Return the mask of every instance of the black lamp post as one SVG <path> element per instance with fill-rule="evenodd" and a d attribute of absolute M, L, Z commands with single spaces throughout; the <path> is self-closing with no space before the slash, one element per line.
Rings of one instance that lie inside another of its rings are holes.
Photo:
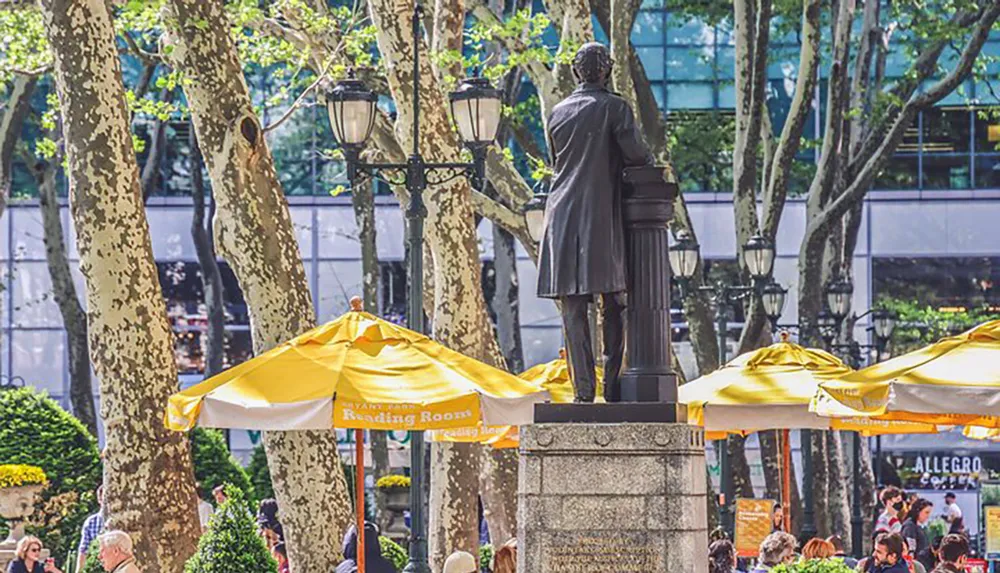
<path fill-rule="evenodd" d="M 484 179 L 486 149 L 494 140 L 500 123 L 502 107 L 501 93 L 482 78 L 466 78 L 449 97 L 452 112 L 459 135 L 473 156 L 473 162 L 434 163 L 425 161 L 420 153 L 419 44 L 420 22 L 423 10 L 417 2 L 412 16 L 413 52 L 413 115 L 412 150 L 405 163 L 368 163 L 360 161 L 360 154 L 370 136 L 375 120 L 377 96 L 351 75 L 338 83 L 328 95 L 327 102 L 334 134 L 345 155 L 348 178 L 352 186 L 363 177 L 376 177 L 379 173 L 396 172 L 404 178 L 393 183 L 405 185 L 409 198 L 406 214 L 408 224 L 407 241 L 409 246 L 407 323 L 410 329 L 420 332 L 424 330 L 423 309 L 423 222 L 427 212 L 423 200 L 423 192 L 429 184 L 443 183 L 456 175 L 464 175 L 480 190 Z M 426 520 L 423 495 L 424 440 L 423 431 L 411 432 L 411 535 L 409 549 L 409 561 L 404 571 L 408 573 L 430 573 L 427 555 Z M 427 176 L 435 172 L 449 172 L 453 176 L 431 182 Z"/>
<path fill-rule="evenodd" d="M 743 260 L 751 279 L 751 285 L 728 285 L 722 284 L 699 286 L 695 291 L 709 293 L 716 304 L 716 324 L 719 348 L 718 355 L 720 367 L 727 362 L 728 309 L 752 295 L 764 296 L 768 291 L 766 283 L 771 277 L 775 256 L 775 248 L 772 242 L 758 235 L 753 235 L 743 247 Z M 688 290 L 698 265 L 699 257 L 699 245 L 688 234 L 680 233 L 675 244 L 669 248 L 668 257 L 673 276 L 677 279 L 683 297 Z M 731 469 L 728 459 L 727 440 L 718 440 L 716 444 L 720 468 L 720 488 L 722 493 L 720 503 L 720 522 L 726 530 L 733 532 L 733 515 L 731 507 L 734 496 Z M 763 302 L 766 308 L 774 309 L 773 303 L 779 303 L 777 293 L 772 291 Z M 784 290 L 780 297 L 780 306 L 784 305 Z"/>

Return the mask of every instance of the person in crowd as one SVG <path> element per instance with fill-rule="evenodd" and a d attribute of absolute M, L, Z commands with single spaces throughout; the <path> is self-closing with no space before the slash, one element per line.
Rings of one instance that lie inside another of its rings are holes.
<path fill-rule="evenodd" d="M 734 545 L 727 539 L 713 541 L 709 547 L 709 573 L 738 573 L 736 566 L 736 558 Z"/>
<path fill-rule="evenodd" d="M 923 498 L 918 498 L 910 507 L 903 524 L 901 534 L 907 545 L 909 552 L 915 560 L 920 562 L 927 569 L 932 569 L 934 564 L 929 542 L 924 527 L 930 517 L 933 507 L 931 502 Z"/>
<path fill-rule="evenodd" d="M 264 539 L 270 552 L 277 543 L 284 541 L 283 533 L 283 529 L 278 518 L 278 507 L 276 499 L 265 499 L 260 502 L 257 517 L 257 521 L 260 534 Z"/>
<path fill-rule="evenodd" d="M 949 534 L 943 538 L 938 552 L 939 560 L 938 564 L 933 571 L 933 573 L 964 573 L 970 550 L 969 541 L 965 536 L 954 534 Z"/>
<path fill-rule="evenodd" d="M 877 538 L 874 549 L 871 567 L 867 570 L 876 573 L 910 573 L 904 557 L 904 543 L 902 538 L 899 534 L 893 533 L 888 533 Z"/>
<path fill-rule="evenodd" d="M 826 540 L 818 538 L 813 538 L 806 543 L 803 547 L 801 556 L 803 560 L 818 559 L 827 559 L 834 556 L 835 550 L 834 545 Z"/>
<path fill-rule="evenodd" d="M 212 495 L 216 503 L 216 507 L 222 505 L 227 499 L 225 491 L 225 484 L 222 484 L 215 487 L 212 491 Z"/>
<path fill-rule="evenodd" d="M 784 531 L 784 517 L 783 508 L 780 503 L 775 503 L 772 509 L 772 532 L 780 531 Z"/>
<path fill-rule="evenodd" d="M 381 554 L 380 533 L 376 525 L 370 522 L 365 522 L 364 529 L 364 556 L 366 573 L 395 573 L 395 566 Z M 356 525 L 352 525 L 345 535 L 342 548 L 345 560 L 337 566 L 335 573 L 354 573 L 358 571 L 357 565 L 358 551 L 358 537 Z"/>
<path fill-rule="evenodd" d="M 729 534 L 723 527 L 719 526 L 712 530 L 709 536 L 710 543 L 721 540 L 729 540 Z"/>
<path fill-rule="evenodd" d="M 62 573 L 55 565 L 53 559 L 41 560 L 41 554 L 43 547 L 42 543 L 39 538 L 28 535 L 19 540 L 15 549 L 15 559 L 11 561 L 7 568 L 7 573 Z"/>
<path fill-rule="evenodd" d="M 97 512 L 87 517 L 82 526 L 80 540 L 77 550 L 78 556 L 76 563 L 76 573 L 81 573 L 85 564 L 87 551 L 92 543 L 102 532 L 104 528 L 104 512 L 103 485 L 97 488 L 95 494 L 99 506 Z"/>
<path fill-rule="evenodd" d="M 273 548 L 271 552 L 272 556 L 278 564 L 277 573 L 290 573 L 286 547 L 284 542 L 278 542 Z"/>
<path fill-rule="evenodd" d="M 924 564 L 919 561 L 914 559 L 908 548 L 908 544 L 904 542 L 903 547 L 903 555 L 909 569 L 910 573 L 927 573 L 927 569 Z"/>
<path fill-rule="evenodd" d="M 943 508 L 943 519 L 949 524 L 953 526 L 957 520 L 963 520 L 963 513 L 957 503 L 957 497 L 955 493 L 951 492 L 947 492 L 945 495 L 945 504 Z"/>
<path fill-rule="evenodd" d="M 512 538 L 497 550 L 493 557 L 493 564 L 492 569 L 493 573 L 516 573 L 517 567 L 517 543 L 516 538 Z"/>
<path fill-rule="evenodd" d="M 904 496 L 902 491 L 898 488 L 894 486 L 888 486 L 881 491 L 880 496 L 880 500 L 883 506 L 883 509 L 876 522 L 875 529 L 878 532 L 883 531 L 891 533 L 900 533 L 902 528 L 902 522 L 901 518 L 904 505 Z"/>
<path fill-rule="evenodd" d="M 100 549 L 98 557 L 105 571 L 112 573 L 142 573 L 136 564 L 133 552 L 133 542 L 131 538 L 126 532 L 118 530 L 111 530 L 99 536 Z"/>
<path fill-rule="evenodd" d="M 950 523 L 949 534 L 954 534 L 966 536 L 968 535 L 967 531 L 964 525 L 964 518 L 960 516 L 953 519 Z"/>
<path fill-rule="evenodd" d="M 872 555 L 864 557 L 860 560 L 855 568 L 860 573 L 869 573 L 875 570 L 877 563 L 875 557 L 875 551 L 880 542 L 889 534 L 889 532 L 883 531 L 876 531 L 873 535 L 873 541 L 872 543 L 873 551 Z"/>
<path fill-rule="evenodd" d="M 858 565 L 858 561 L 852 557 L 848 556 L 846 553 L 844 543 L 840 536 L 836 535 L 832 535 L 825 540 L 832 545 L 834 552 L 833 557 L 839 559 L 844 562 L 844 564 L 853 569 Z"/>
<path fill-rule="evenodd" d="M 761 544 L 759 550 L 759 560 L 752 573 L 766 573 L 779 564 L 791 564 L 795 559 L 795 551 L 797 544 L 795 538 L 786 532 L 774 532 L 767 536 Z"/>
<path fill-rule="evenodd" d="M 479 570 L 478 562 L 471 554 L 463 551 L 456 551 L 450 555 L 446 560 L 441 573 L 477 573 Z"/>
<path fill-rule="evenodd" d="M 196 488 L 199 493 L 197 500 L 198 504 L 197 506 L 200 525 L 203 533 L 206 529 L 209 521 L 214 512 L 214 507 L 208 502 L 201 497 L 200 492 L 202 491 L 202 487 L 200 483 L 196 483 Z"/>

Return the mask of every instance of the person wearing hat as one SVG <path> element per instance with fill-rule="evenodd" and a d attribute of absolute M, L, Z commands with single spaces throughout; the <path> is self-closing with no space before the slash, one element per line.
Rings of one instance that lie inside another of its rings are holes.
<path fill-rule="evenodd" d="M 456 551 L 449 556 L 446 560 L 441 573 L 477 573 L 479 569 L 477 561 L 470 553 L 462 551 Z"/>
<path fill-rule="evenodd" d="M 624 326 L 626 302 L 625 244 L 621 179 L 625 167 L 651 164 L 653 159 L 637 127 L 632 109 L 625 100 L 607 88 L 613 61 L 606 46 L 592 42 L 583 45 L 575 55 L 572 67 L 578 86 L 571 95 L 554 106 L 546 125 L 546 135 L 554 173 L 546 203 L 543 236 L 539 245 L 537 296 L 559 300 L 576 402 L 593 402 L 596 396 L 595 359 L 592 351 L 588 306 L 598 294 L 602 302 L 604 354 L 604 399 L 610 402 L 619 400 L 619 377 L 624 355 Z"/>

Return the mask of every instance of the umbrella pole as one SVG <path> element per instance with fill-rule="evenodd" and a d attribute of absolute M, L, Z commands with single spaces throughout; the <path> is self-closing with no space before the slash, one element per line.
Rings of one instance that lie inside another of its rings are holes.
<path fill-rule="evenodd" d="M 782 431 L 782 501 L 785 531 L 791 533 L 791 459 L 790 432 L 787 428 Z"/>
<path fill-rule="evenodd" d="M 365 506 L 364 467 L 364 431 L 361 429 L 355 429 L 355 454 L 356 460 L 355 491 L 357 527 L 358 536 L 357 549 L 357 569 L 358 573 L 365 573 L 366 569 L 365 562 L 365 517 L 364 510 Z"/>

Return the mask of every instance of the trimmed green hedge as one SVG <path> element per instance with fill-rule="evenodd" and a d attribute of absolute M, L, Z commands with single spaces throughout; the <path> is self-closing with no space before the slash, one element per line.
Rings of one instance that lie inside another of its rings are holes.
<path fill-rule="evenodd" d="M 0 389 L 0 464 L 26 464 L 42 467 L 51 485 L 43 492 L 41 502 L 27 524 L 29 532 L 41 538 L 59 563 L 68 553 L 75 550 L 82 524 L 86 517 L 97 510 L 95 491 L 103 478 L 97 441 L 76 418 L 61 408 L 58 403 L 32 388 Z"/>
<path fill-rule="evenodd" d="M 399 545 L 387 537 L 381 536 L 379 537 L 380 549 L 382 556 L 392 563 L 397 571 L 402 571 L 408 561 L 408 553 Z"/>
<path fill-rule="evenodd" d="M 248 475 L 228 450 L 223 433 L 216 429 L 196 428 L 190 432 L 195 478 L 199 485 L 199 495 L 205 500 L 215 504 L 211 491 L 218 485 L 229 484 L 235 486 L 245 493 L 247 499 L 252 499 L 254 494 Z"/>
<path fill-rule="evenodd" d="M 275 496 L 270 476 L 267 457 L 262 441 L 254 447 L 250 460 L 246 468 L 246 472 L 252 485 L 256 503 L 264 499 L 274 498 Z"/>
<path fill-rule="evenodd" d="M 251 516 L 245 509 L 248 502 L 243 491 L 233 485 L 226 488 L 227 499 L 215 512 L 209 521 L 207 529 L 200 539 L 196 553 L 186 562 L 184 573 L 276 573 L 277 565 L 256 530 L 256 525 Z"/>

